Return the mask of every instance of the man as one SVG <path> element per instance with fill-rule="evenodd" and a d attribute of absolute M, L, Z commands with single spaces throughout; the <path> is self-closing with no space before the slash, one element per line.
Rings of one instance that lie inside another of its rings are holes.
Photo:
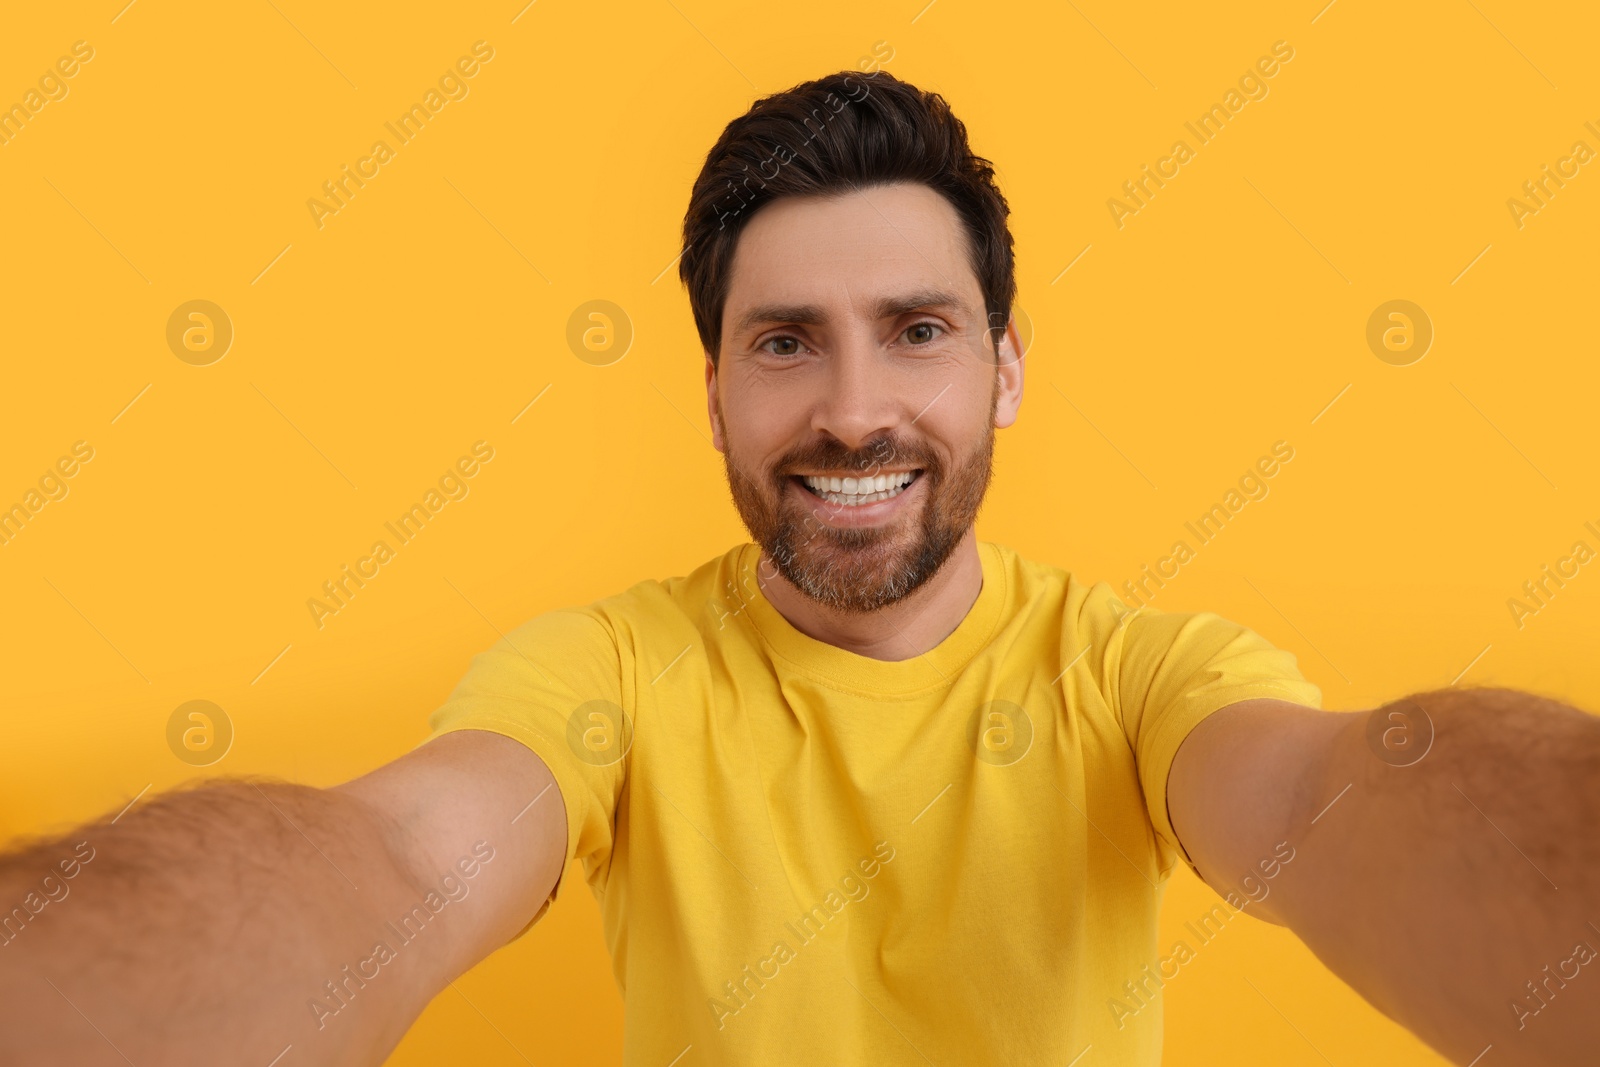
<path fill-rule="evenodd" d="M 556 897 L 565 861 L 582 860 L 625 997 L 627 1064 L 860 1063 L 1156 1065 L 1161 1053 L 1160 985 L 1187 956 L 1155 941 L 1162 884 L 1180 859 L 1237 907 L 1290 928 L 1369 1000 L 1458 1064 L 1594 1062 L 1600 977 L 1586 974 L 1600 944 L 1597 721 L 1572 707 L 1503 689 L 1420 694 L 1365 713 L 1327 713 L 1290 655 L 1217 615 L 1131 611 L 1105 587 L 975 538 L 973 522 L 989 480 L 994 432 L 1016 420 L 1024 381 L 1006 203 L 943 100 L 882 73 L 830 76 L 756 102 L 713 146 L 691 196 L 681 268 L 704 349 L 708 412 L 735 503 L 753 538 L 679 579 L 644 582 L 591 606 L 539 616 L 481 655 L 432 721 L 433 737 L 405 757 L 335 789 L 229 781 L 151 799 L 122 816 L 13 855 L 0 868 L 0 901 L 32 900 L 42 871 L 73 895 L 57 914 L 22 914 L 0 946 L 0 1059 L 22 1063 L 377 1063 L 447 982 L 536 922 Z"/>

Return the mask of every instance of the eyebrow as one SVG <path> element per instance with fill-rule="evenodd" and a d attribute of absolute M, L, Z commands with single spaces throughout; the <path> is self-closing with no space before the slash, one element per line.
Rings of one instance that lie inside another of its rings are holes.
<path fill-rule="evenodd" d="M 967 312 L 966 304 L 959 296 L 946 290 L 930 289 L 902 295 L 882 298 L 873 308 L 873 315 L 879 319 L 894 317 L 916 311 L 940 309 Z M 741 334 L 754 327 L 766 324 L 779 323 L 803 325 L 820 325 L 827 321 L 827 313 L 817 305 L 768 304 L 752 308 L 738 319 L 734 328 L 735 334 Z"/>

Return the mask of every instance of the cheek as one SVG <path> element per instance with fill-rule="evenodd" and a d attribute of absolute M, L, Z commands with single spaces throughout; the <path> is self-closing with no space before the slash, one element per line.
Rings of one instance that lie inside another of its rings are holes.
<path fill-rule="evenodd" d="M 982 451 L 993 430 L 989 397 L 956 397 L 953 387 L 917 418 L 914 425 L 904 425 L 902 432 L 938 457 L 941 466 L 948 470 L 965 464 Z"/>
<path fill-rule="evenodd" d="M 722 396 L 721 413 L 724 447 L 743 471 L 768 470 L 786 453 L 812 436 L 808 414 L 809 405 L 798 389 L 745 386 L 725 391 Z"/>

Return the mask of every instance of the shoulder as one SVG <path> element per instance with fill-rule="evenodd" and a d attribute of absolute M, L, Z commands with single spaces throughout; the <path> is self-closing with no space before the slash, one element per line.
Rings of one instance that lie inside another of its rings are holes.
<path fill-rule="evenodd" d="M 656 627 L 682 623 L 693 625 L 702 622 L 707 614 L 723 610 L 753 578 L 753 553 L 760 551 L 752 542 L 734 546 L 685 573 L 665 578 L 642 580 L 623 590 L 593 603 L 583 610 L 623 632 L 643 623 Z"/>
<path fill-rule="evenodd" d="M 676 654 L 696 639 L 704 619 L 717 609 L 717 593 L 735 572 L 743 553 L 754 545 L 737 546 L 679 577 L 642 580 L 621 591 L 584 604 L 547 609 L 503 633 L 495 644 L 476 655 L 454 694 L 458 697 L 484 693 L 525 695 L 536 692 L 618 694 L 627 689 L 623 679 Z"/>
<path fill-rule="evenodd" d="M 1106 582 L 1082 577 L 1076 572 L 1055 564 L 1025 557 L 1013 547 L 993 542 L 980 542 L 981 548 L 991 554 L 1011 593 L 1016 610 L 1040 616 L 1059 617 L 1065 638 L 1075 634 L 1081 637 L 1109 636 L 1127 619 L 1139 612 L 1128 607 Z"/>
<path fill-rule="evenodd" d="M 990 545 L 1012 594 L 1012 626 L 1035 635 L 1026 643 L 1042 655 L 1048 645 L 1060 658 L 1053 668 L 1065 685 L 1068 672 L 1102 692 L 1113 706 L 1130 673 L 1138 678 L 1197 670 L 1225 649 L 1239 650 L 1255 636 L 1246 629 L 1210 613 L 1166 612 L 1139 601 L 1132 607 L 1105 581 L 1084 578 L 1064 567 L 1026 558 L 1008 546 Z"/>
<path fill-rule="evenodd" d="M 624 589 L 588 603 L 552 609 L 526 620 L 507 636 L 519 648 L 531 642 L 545 648 L 608 647 L 614 655 L 635 646 L 704 627 L 708 620 L 714 629 L 718 615 L 739 608 L 740 575 L 754 565 L 748 554 L 758 550 L 753 543 L 738 544 L 687 572 L 673 577 L 643 579 Z"/>

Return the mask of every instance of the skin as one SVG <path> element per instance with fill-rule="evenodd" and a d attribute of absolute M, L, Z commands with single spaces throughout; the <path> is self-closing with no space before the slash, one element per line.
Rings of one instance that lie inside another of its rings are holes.
<path fill-rule="evenodd" d="M 1216 711 L 1190 733 L 1178 753 L 1169 776 L 1169 810 L 1175 829 L 1208 884 L 1236 900 L 1244 876 L 1268 891 L 1244 910 L 1293 930 L 1325 964 L 1373 1004 L 1455 1063 L 1550 1065 L 1592 1062 L 1600 1034 L 1600 958 L 1571 962 L 1578 942 L 1600 951 L 1600 719 L 1568 705 L 1508 689 L 1445 690 L 1415 695 L 1368 712 L 1325 712 L 1275 700 L 1247 700 Z M 1281 842 L 1293 848 L 1292 861 L 1274 866 L 1274 848 Z M 1387 747 L 1385 728 L 1412 746 Z"/>
<path fill-rule="evenodd" d="M 358 779 L 332 789 L 226 781 L 145 801 L 125 813 L 0 856 L 0 907 L 23 899 L 78 841 L 91 843 L 95 858 L 74 874 L 70 899 L 48 906 L 0 948 L 0 1063 L 267 1064 L 292 1045 L 295 1064 L 379 1064 L 435 994 L 526 926 L 562 874 L 566 811 L 547 766 L 518 742 L 483 731 L 463 731 L 438 738 Z M 1585 1062 L 1600 1041 L 1600 959 L 1558 987 L 1539 969 L 1568 960 L 1580 938 L 1600 947 L 1600 846 L 1600 724 L 1584 712 L 1520 692 L 1456 690 L 1418 695 L 1436 731 L 1423 759 L 1397 767 L 1370 744 L 1369 712 L 1328 712 L 1270 700 L 1248 700 L 1213 712 L 1183 742 L 1169 776 L 1169 817 L 1207 884 L 1230 896 L 1246 874 L 1271 886 L 1247 910 L 1291 929 L 1367 999 L 1459 1064 L 1505 1065 Z M 820 570 L 870 563 L 887 574 L 915 553 L 930 482 L 856 513 L 823 506 L 777 476 L 809 449 L 849 455 L 886 438 L 953 472 L 1018 415 L 1024 371 L 1014 322 L 993 348 L 954 210 L 927 188 L 883 185 L 844 197 L 775 202 L 752 217 L 738 247 L 718 360 L 706 359 L 707 404 L 717 450 L 750 492 L 741 502 L 809 515 L 820 526 L 799 557 Z M 901 661 L 938 645 L 968 613 L 982 585 L 974 531 L 965 527 L 940 568 L 918 588 L 869 613 L 818 604 L 766 563 L 765 596 L 802 633 L 868 657 Z M 495 851 L 471 879 L 471 895 L 452 902 L 330 1018 L 306 1008 L 346 966 L 369 957 L 385 921 L 401 917 L 481 842 Z M 884 314 L 880 301 L 933 289 L 955 299 Z M 751 309 L 779 303 L 810 311 L 744 324 Z M 1541 978 L 1547 993 L 1518 1016 L 1506 1005 Z M 1294 843 L 1295 859 L 1264 872 L 1277 843 Z M 838 531 L 870 526 L 872 543 L 853 548 Z"/>
<path fill-rule="evenodd" d="M 444 735 L 363 777 L 331 789 L 221 781 L 198 790 L 165 794 L 130 810 L 112 825 L 110 817 L 0 858 L 0 902 L 20 903 L 78 842 L 88 841 L 94 857 L 75 871 L 67 898 L 47 906 L 0 950 L 0 1063 L 122 1067 L 135 1064 L 267 1064 L 292 1045 L 284 1064 L 380 1064 L 434 995 L 525 926 L 560 875 L 565 849 L 565 811 L 554 787 L 513 823 L 511 819 L 554 781 L 542 761 L 517 742 L 485 731 Z M 409 913 L 449 873 L 471 890 L 450 902 L 364 984 L 336 1014 L 319 1019 L 307 1006 L 349 967 L 371 958 L 375 942 L 400 943 L 383 925 Z M 456 865 L 481 840 L 495 851 L 473 878 L 460 880 Z"/>

